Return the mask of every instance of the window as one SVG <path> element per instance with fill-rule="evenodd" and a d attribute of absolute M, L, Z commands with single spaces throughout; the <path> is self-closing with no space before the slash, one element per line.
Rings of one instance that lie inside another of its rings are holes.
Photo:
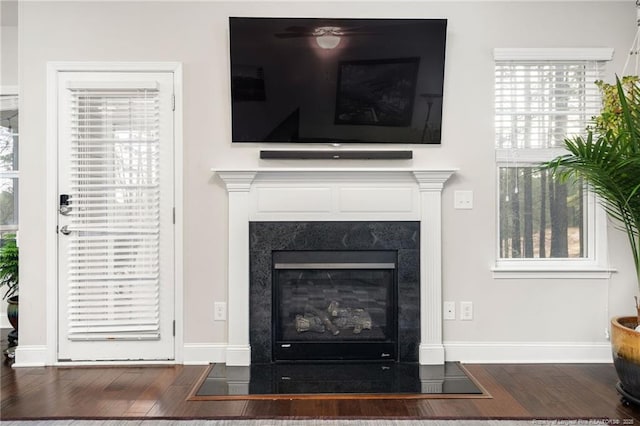
<path fill-rule="evenodd" d="M 0 98 L 0 242 L 7 234 L 16 234 L 18 226 L 18 118 L 17 95 L 6 95 L 2 94 Z"/>
<path fill-rule="evenodd" d="M 500 258 L 584 258 L 587 254 L 587 243 L 588 237 L 585 233 L 585 224 L 588 220 L 588 211 L 585 207 L 586 196 L 580 184 L 563 184 L 554 181 L 546 171 L 539 171 L 527 165 L 510 167 L 499 167 L 500 217 L 500 243 L 499 252 Z"/>
<path fill-rule="evenodd" d="M 600 94 L 595 81 L 603 78 L 608 49 L 571 50 L 561 49 L 495 49 L 495 139 L 498 185 L 498 223 L 497 272 L 506 270 L 549 271 L 590 270 L 602 263 L 604 241 L 598 238 L 599 228 L 605 228 L 605 223 L 592 195 L 582 183 L 561 183 L 551 178 L 550 173 L 537 169 L 540 163 L 563 153 L 565 136 L 583 134 L 591 119 L 601 108 Z"/>

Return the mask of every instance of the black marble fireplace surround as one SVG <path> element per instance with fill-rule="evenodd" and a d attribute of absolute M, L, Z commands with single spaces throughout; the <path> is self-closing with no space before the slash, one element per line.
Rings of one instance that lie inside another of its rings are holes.
<path fill-rule="evenodd" d="M 313 250 L 337 251 L 356 250 L 360 251 L 373 250 L 390 250 L 397 251 L 397 268 L 398 362 L 418 362 L 418 350 L 420 339 L 420 222 L 366 222 L 353 222 L 253 222 L 249 223 L 250 273 L 250 329 L 251 363 L 271 363 L 273 351 L 273 326 L 272 305 L 273 301 L 272 252 L 286 250 L 298 251 Z"/>

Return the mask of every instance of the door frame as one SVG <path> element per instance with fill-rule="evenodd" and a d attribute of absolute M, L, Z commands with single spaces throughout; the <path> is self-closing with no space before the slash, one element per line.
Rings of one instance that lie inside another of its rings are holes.
<path fill-rule="evenodd" d="M 46 319 L 47 365 L 106 365 L 129 364 L 165 364 L 170 363 L 181 364 L 183 360 L 184 337 L 183 332 L 184 317 L 183 246 L 183 89 L 182 64 L 178 62 L 47 62 L 46 166 L 47 172 L 45 213 L 46 219 L 45 231 L 46 269 Z M 174 135 L 173 166 L 175 222 L 174 229 L 174 310 L 175 329 L 173 361 L 116 361 L 62 362 L 58 361 L 58 244 L 57 240 L 58 176 L 58 75 L 63 72 L 172 72 L 174 77 Z"/>

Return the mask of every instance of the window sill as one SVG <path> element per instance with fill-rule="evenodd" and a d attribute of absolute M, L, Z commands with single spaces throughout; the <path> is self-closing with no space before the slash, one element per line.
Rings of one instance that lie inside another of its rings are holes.
<path fill-rule="evenodd" d="M 529 264 L 525 265 L 501 265 L 499 264 L 491 268 L 494 279 L 609 279 L 612 273 L 617 271 L 615 269 L 598 266 L 588 265 L 533 265 Z"/>

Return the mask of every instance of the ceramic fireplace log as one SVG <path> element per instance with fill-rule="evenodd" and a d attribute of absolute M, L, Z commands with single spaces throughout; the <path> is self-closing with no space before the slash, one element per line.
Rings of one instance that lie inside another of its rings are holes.
<path fill-rule="evenodd" d="M 340 331 L 331 321 L 329 317 L 326 313 L 315 308 L 309 305 L 305 306 L 305 315 L 310 314 L 314 315 L 320 318 L 325 327 L 334 335 L 339 335 Z"/>

